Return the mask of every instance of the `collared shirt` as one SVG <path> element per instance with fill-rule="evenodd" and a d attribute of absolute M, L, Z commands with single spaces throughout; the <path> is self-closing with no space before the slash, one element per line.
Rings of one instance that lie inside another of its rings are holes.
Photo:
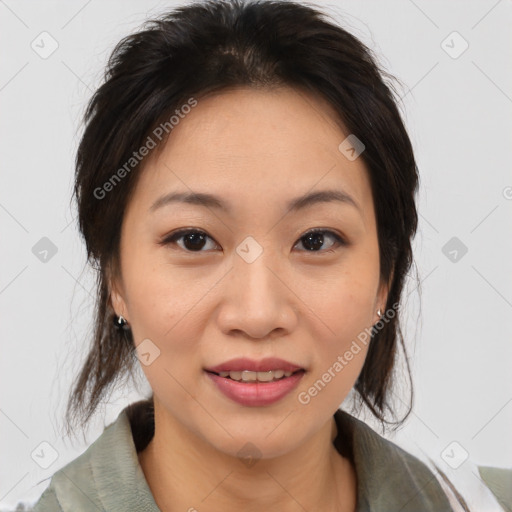
<path fill-rule="evenodd" d="M 141 401 L 125 408 L 113 423 L 106 427 L 98 439 L 82 454 L 54 474 L 49 485 L 35 506 L 34 512 L 94 512 L 98 511 L 113 512 L 137 511 L 144 512 L 160 512 L 157 506 L 138 460 L 138 454 L 149 442 L 154 432 L 151 401 Z M 338 431 L 333 443 L 339 453 L 353 461 L 357 477 L 357 512 L 453 512 L 445 494 L 435 476 L 423 462 L 373 431 L 369 426 L 339 408 L 334 415 Z"/>

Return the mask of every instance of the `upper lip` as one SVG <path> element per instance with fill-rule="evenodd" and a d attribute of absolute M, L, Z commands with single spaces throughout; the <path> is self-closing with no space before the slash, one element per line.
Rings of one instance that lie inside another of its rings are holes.
<path fill-rule="evenodd" d="M 279 358 L 269 357 L 258 361 L 246 358 L 236 358 L 208 368 L 205 370 L 216 373 L 230 371 L 241 371 L 245 370 L 257 372 L 264 372 L 272 370 L 294 371 L 303 369 L 303 368 L 295 364 Z"/>

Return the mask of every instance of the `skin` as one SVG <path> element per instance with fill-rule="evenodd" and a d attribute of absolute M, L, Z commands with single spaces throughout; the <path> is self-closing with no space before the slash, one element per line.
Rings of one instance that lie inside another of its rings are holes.
<path fill-rule="evenodd" d="M 356 474 L 350 461 L 339 454 L 331 442 L 337 433 L 333 415 L 354 385 L 368 351 L 366 346 L 306 405 L 299 402 L 298 395 L 309 388 L 344 354 L 358 334 L 378 321 L 377 309 L 384 310 L 388 288 L 379 278 L 379 252 L 373 199 L 367 170 L 361 158 L 351 161 L 337 149 L 348 133 L 340 128 L 329 105 L 317 96 L 288 88 L 257 90 L 238 88 L 201 98 L 195 108 L 174 127 L 162 151 L 148 157 L 124 216 L 121 237 L 121 274 L 112 283 L 112 304 L 117 314 L 122 314 L 131 326 L 136 345 L 148 338 L 161 352 L 151 364 L 141 366 L 155 394 L 155 436 L 138 458 L 158 507 L 164 511 L 210 510 L 291 512 L 307 510 L 354 511 L 356 506 Z M 307 370 L 297 388 L 278 402 L 261 408 L 239 405 L 220 393 L 203 370 L 237 356 L 258 359 L 273 355 L 297 364 Z M 170 191 L 206 192 L 218 195 L 229 204 L 232 212 L 192 204 L 174 203 L 150 212 L 151 204 Z M 339 202 L 318 203 L 294 213 L 284 210 L 288 200 L 321 189 L 338 189 L 350 194 L 360 208 Z M 182 238 L 167 246 L 158 243 L 179 228 L 195 228 L 209 235 L 196 251 Z M 312 252 L 303 236 L 313 228 L 324 228 L 343 236 L 350 244 L 342 247 L 327 233 Z M 236 253 L 236 248 L 248 235 L 254 238 L 264 251 L 250 264 Z M 240 461 L 236 453 L 249 441 L 258 448 L 261 457 L 250 467 Z"/>

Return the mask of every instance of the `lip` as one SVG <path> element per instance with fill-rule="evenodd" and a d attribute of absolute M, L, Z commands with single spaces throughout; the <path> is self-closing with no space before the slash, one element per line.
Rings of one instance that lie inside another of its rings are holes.
<path fill-rule="evenodd" d="M 239 382 L 226 377 L 226 378 L 206 370 L 205 373 L 215 384 L 217 389 L 221 391 L 226 397 L 239 404 L 253 407 L 270 405 L 282 399 L 296 388 L 305 373 L 304 369 L 295 373 L 288 377 L 284 377 L 276 381 L 268 382 Z"/>
<path fill-rule="evenodd" d="M 215 366 L 204 369 L 208 372 L 220 373 L 226 371 L 241 371 L 245 370 L 259 372 L 264 372 L 274 370 L 280 370 L 294 372 L 298 370 L 305 370 L 305 369 L 293 363 L 279 358 L 269 357 L 258 361 L 247 358 L 235 358 Z"/>

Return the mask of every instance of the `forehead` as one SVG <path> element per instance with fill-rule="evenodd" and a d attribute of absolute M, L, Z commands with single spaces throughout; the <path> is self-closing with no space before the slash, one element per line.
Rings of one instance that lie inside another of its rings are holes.
<path fill-rule="evenodd" d="M 254 196 L 264 198 L 266 202 L 281 201 L 286 197 L 296 197 L 316 188 L 337 188 L 351 195 L 367 210 L 372 199 L 366 166 L 361 158 L 351 161 L 339 149 L 339 144 L 350 134 L 344 130 L 331 107 L 322 99 L 304 92 L 288 88 L 265 90 L 238 88 L 198 99 L 198 104 L 173 127 L 165 146 L 154 158 L 148 157 L 137 186 L 136 199 L 149 207 L 163 192 L 178 191 L 190 192 L 207 190 L 214 194 L 244 205 Z"/>
<path fill-rule="evenodd" d="M 195 156 L 228 165 L 237 165 L 238 159 L 249 159 L 254 166 L 259 161 L 268 162 L 281 157 L 294 160 L 310 156 L 316 158 L 320 155 L 338 152 L 338 139 L 346 137 L 335 119 L 335 113 L 327 102 L 297 89 L 283 88 L 265 89 L 236 88 L 204 97 L 198 100 L 198 105 L 173 128 L 164 152 L 171 153 L 174 159 L 184 155 L 188 160 L 194 156 L 189 152 L 192 147 L 198 150 Z"/>

